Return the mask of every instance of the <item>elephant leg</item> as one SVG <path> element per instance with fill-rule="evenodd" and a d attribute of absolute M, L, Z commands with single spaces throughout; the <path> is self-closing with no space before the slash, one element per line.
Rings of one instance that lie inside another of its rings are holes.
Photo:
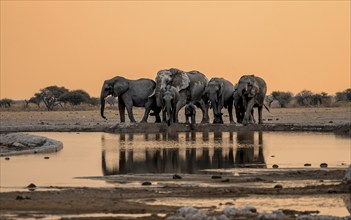
<path fill-rule="evenodd" d="M 263 124 L 262 113 L 263 106 L 258 106 L 258 110 L 259 124 Z"/>
<path fill-rule="evenodd" d="M 186 116 L 185 119 L 186 117 L 186 122 L 185 123 L 189 124 L 189 116 L 187 114 Z"/>
<path fill-rule="evenodd" d="M 175 123 L 179 123 L 178 114 L 178 113 L 182 107 L 186 105 L 186 99 L 181 99 L 183 100 L 179 100 L 176 104 L 176 106 L 174 114 L 174 121 Z"/>
<path fill-rule="evenodd" d="M 234 123 L 233 114 L 233 104 L 231 101 L 228 105 L 228 111 L 230 123 Z"/>
<path fill-rule="evenodd" d="M 162 121 L 165 122 L 166 122 L 166 111 L 162 110 Z"/>
<path fill-rule="evenodd" d="M 247 102 L 247 106 L 245 114 L 243 121 L 243 124 L 246 125 L 250 122 L 250 118 L 252 117 L 251 111 L 252 112 L 253 107 L 254 103 L 254 99 L 253 98 L 251 99 Z"/>
<path fill-rule="evenodd" d="M 199 105 L 202 112 L 202 116 L 203 115 L 201 123 L 209 123 L 208 107 L 208 106 L 202 98 L 199 102 L 198 100 L 198 105 Z"/>
<path fill-rule="evenodd" d="M 145 109 L 143 119 L 142 117 L 141 123 L 146 123 L 150 112 L 151 111 L 152 103 L 153 102 L 148 101 L 145 105 Z"/>
<path fill-rule="evenodd" d="M 125 122 L 125 104 L 121 98 L 119 98 L 118 101 L 118 105 L 120 117 L 120 122 L 123 123 Z"/>
<path fill-rule="evenodd" d="M 132 110 L 133 104 L 130 98 L 128 97 L 124 97 L 123 99 L 126 106 L 126 107 L 130 121 L 130 122 L 135 123 L 136 123 L 136 121 L 133 115 L 133 111 Z"/>

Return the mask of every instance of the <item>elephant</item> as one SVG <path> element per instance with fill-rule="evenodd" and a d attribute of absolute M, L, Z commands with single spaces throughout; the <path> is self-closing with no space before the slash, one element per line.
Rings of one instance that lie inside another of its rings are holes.
<path fill-rule="evenodd" d="M 155 93 L 157 106 L 161 107 L 162 92 L 168 84 L 175 87 L 179 93 L 179 99 L 176 105 L 175 110 L 175 122 L 178 123 L 178 112 L 188 101 L 193 103 L 202 110 L 203 117 L 202 118 L 202 123 L 208 123 L 209 119 L 208 114 L 208 106 L 206 98 L 204 95 L 204 91 L 208 81 L 207 77 L 203 74 L 198 71 L 193 71 L 187 72 L 174 68 L 170 68 L 172 69 L 167 69 L 158 71 L 156 78 L 156 86 Z"/>
<path fill-rule="evenodd" d="M 234 123 L 232 111 L 233 109 L 233 98 L 234 88 L 233 84 L 229 81 L 223 78 L 219 78 L 215 77 L 211 78 L 205 89 L 205 93 L 208 97 L 210 102 L 210 106 L 211 106 L 213 110 L 213 114 L 214 118 L 213 123 L 219 123 L 223 124 L 222 114 L 221 111 L 223 107 L 228 109 L 228 111 L 230 123 Z"/>
<path fill-rule="evenodd" d="M 163 121 L 166 121 L 170 126 L 170 124 L 175 122 L 175 113 L 176 105 L 179 99 L 179 94 L 178 90 L 174 87 L 168 84 L 162 92 L 162 104 L 161 102 L 162 107 L 163 117 Z"/>
<path fill-rule="evenodd" d="M 241 95 L 240 96 L 237 89 L 238 85 L 237 83 L 234 87 L 234 91 L 233 95 L 235 111 L 236 115 L 237 123 L 243 123 L 244 115 L 245 117 L 245 107 L 243 101 L 243 99 Z M 252 108 L 250 119 L 254 120 L 253 115 L 254 115 L 254 111 Z"/>
<path fill-rule="evenodd" d="M 156 84 L 153 80 L 144 78 L 133 80 L 127 79 L 121 76 L 117 76 L 109 80 L 105 80 L 102 86 L 100 98 L 101 105 L 101 109 L 100 113 L 102 118 L 107 119 L 104 115 L 105 102 L 105 98 L 110 95 L 118 98 L 118 105 L 121 123 L 125 123 L 125 108 L 127 109 L 128 115 L 131 122 L 135 123 L 136 121 L 133 115 L 132 107 L 144 107 L 145 109 L 144 115 L 141 122 L 147 122 L 148 116 L 152 109 L 156 119 L 156 123 L 161 121 L 159 113 L 162 109 L 157 107 L 155 97 L 151 96 L 154 91 Z"/>
<path fill-rule="evenodd" d="M 196 109 L 195 105 L 191 103 L 187 103 L 185 106 L 185 113 L 186 123 L 188 124 L 190 123 L 191 130 L 194 130 L 194 126 L 196 122 Z M 189 123 L 189 119 L 190 117 L 190 121 Z"/>
<path fill-rule="evenodd" d="M 253 75 L 245 75 L 240 78 L 235 92 L 234 93 L 234 103 L 237 105 L 235 110 L 239 109 L 239 115 L 242 114 L 242 123 L 245 125 L 254 122 L 253 111 L 253 107 L 258 107 L 258 112 L 259 124 L 263 124 L 262 115 L 262 111 L 263 105 L 269 112 L 269 110 L 264 104 L 264 102 L 266 95 L 267 88 L 266 83 L 263 79 L 257 76 Z M 237 115 L 238 117 L 238 112 Z"/>

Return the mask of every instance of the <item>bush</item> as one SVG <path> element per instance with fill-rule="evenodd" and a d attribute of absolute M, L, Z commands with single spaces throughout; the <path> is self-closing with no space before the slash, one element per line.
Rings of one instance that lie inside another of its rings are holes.
<path fill-rule="evenodd" d="M 88 103 L 90 100 L 90 95 L 86 92 L 83 90 L 75 90 L 66 93 L 61 96 L 58 100 L 63 102 L 66 103 L 68 102 L 69 103 L 73 105 L 78 105 L 82 103 Z"/>
<path fill-rule="evenodd" d="M 271 95 L 273 98 L 273 100 L 277 100 L 283 108 L 287 107 L 288 103 L 292 100 L 293 94 L 290 92 L 273 91 L 271 94 Z"/>
<path fill-rule="evenodd" d="M 341 92 L 337 92 L 336 95 L 336 101 L 351 101 L 351 88 L 347 89 Z"/>
<path fill-rule="evenodd" d="M 4 98 L 5 99 L 1 99 L 0 102 L 0 107 L 11 107 L 11 105 L 14 101 L 12 99 Z"/>

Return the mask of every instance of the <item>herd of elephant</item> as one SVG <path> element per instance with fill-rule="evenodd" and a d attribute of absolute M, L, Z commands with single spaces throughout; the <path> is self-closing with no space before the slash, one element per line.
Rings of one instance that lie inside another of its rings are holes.
<path fill-rule="evenodd" d="M 104 115 L 105 103 L 105 98 L 111 95 L 118 98 L 118 105 L 121 123 L 125 122 L 125 108 L 131 122 L 136 122 L 132 110 L 133 106 L 138 107 L 144 107 L 145 111 L 141 122 L 147 122 L 149 114 L 156 116 L 156 122 L 161 122 L 160 114 L 162 111 L 162 122 L 170 123 L 179 123 L 178 114 L 181 108 L 185 106 L 185 115 L 187 123 L 195 124 L 196 107 L 200 108 L 202 112 L 202 119 L 201 123 L 209 123 L 209 118 L 208 109 L 213 108 L 213 123 L 223 123 L 222 112 L 222 108 L 227 108 L 229 116 L 230 123 L 234 123 L 232 111 L 234 104 L 237 122 L 245 125 L 255 123 L 253 112 L 254 107 L 258 107 L 258 123 L 262 125 L 262 111 L 263 107 L 267 108 L 264 104 L 267 88 L 265 81 L 260 77 L 252 75 L 243 75 L 235 86 L 229 81 L 223 78 L 212 78 L 209 80 L 205 75 L 198 71 L 191 71 L 187 72 L 174 68 L 161 70 L 157 74 L 155 81 L 150 79 L 144 79 L 132 80 L 119 76 L 104 81 L 102 88 L 100 97 L 101 105 L 101 117 L 106 118 Z"/>

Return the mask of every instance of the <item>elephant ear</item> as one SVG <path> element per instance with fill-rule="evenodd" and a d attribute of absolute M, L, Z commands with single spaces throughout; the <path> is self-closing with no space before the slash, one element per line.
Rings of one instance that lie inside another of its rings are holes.
<path fill-rule="evenodd" d="M 176 91 L 180 91 L 189 87 L 190 83 L 190 79 L 186 72 L 176 69 L 170 69 L 170 71 L 172 74 L 172 82 L 171 84 L 178 90 Z"/>
<path fill-rule="evenodd" d="M 115 79 L 112 85 L 111 85 L 113 88 L 113 95 L 115 96 L 119 96 L 126 92 L 129 88 L 129 84 L 128 80 L 122 77 L 117 77 L 116 80 Z"/>

